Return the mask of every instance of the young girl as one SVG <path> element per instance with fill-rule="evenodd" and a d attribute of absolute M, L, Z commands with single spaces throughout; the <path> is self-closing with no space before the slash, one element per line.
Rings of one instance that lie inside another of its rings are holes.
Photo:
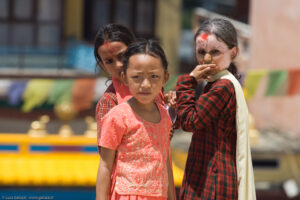
<path fill-rule="evenodd" d="M 162 105 L 155 100 L 169 77 L 167 70 L 167 61 L 164 53 L 161 47 L 156 43 L 152 41 L 141 41 L 129 45 L 127 50 L 124 55 L 124 64 L 123 68 L 122 79 L 129 88 L 132 96 L 129 100 L 118 105 L 111 109 L 103 118 L 101 124 L 101 133 L 99 143 L 101 147 L 101 157 L 97 180 L 97 186 L 96 190 L 97 199 L 151 199 L 155 200 L 164 199 L 175 199 L 173 178 L 169 155 L 169 134 L 172 124 L 167 112 Z"/>
<path fill-rule="evenodd" d="M 237 79 L 237 69 L 232 63 L 238 52 L 237 34 L 235 29 L 229 21 L 222 19 L 210 19 L 203 22 L 195 35 L 196 49 L 196 58 L 199 64 L 193 70 L 189 75 L 183 75 L 178 78 L 176 89 L 177 94 L 178 114 L 182 128 L 185 130 L 193 133 L 186 165 L 184 178 L 181 190 L 180 199 L 227 199 L 251 200 L 255 199 L 255 190 L 248 132 L 248 111 L 241 87 Z M 204 79 L 208 82 L 199 98 L 195 99 L 195 90 L 197 83 Z"/>
<path fill-rule="evenodd" d="M 127 48 L 128 45 L 135 41 L 135 37 L 133 33 L 127 28 L 121 25 L 117 24 L 109 24 L 98 30 L 96 35 L 94 45 L 94 55 L 98 65 L 111 76 L 112 82 L 108 87 L 103 95 L 97 104 L 96 110 L 97 132 L 97 138 L 99 141 L 100 133 L 101 121 L 104 116 L 110 109 L 119 104 L 131 98 L 130 92 L 127 86 L 123 84 L 121 78 L 121 74 L 123 67 L 122 57 Z M 175 96 L 170 93 L 164 97 L 164 94 L 161 92 L 158 98 L 163 105 L 165 101 L 172 106 L 175 102 L 174 103 Z M 101 148 L 98 145 L 99 153 Z"/>
<path fill-rule="evenodd" d="M 135 40 L 134 34 L 127 28 L 121 25 L 115 24 L 109 24 L 104 27 L 100 29 L 96 35 L 94 46 L 94 55 L 98 65 L 110 75 L 112 79 L 112 83 L 108 87 L 104 94 L 98 102 L 96 109 L 97 130 L 98 140 L 100 136 L 100 128 L 101 120 L 103 117 L 110 109 L 130 96 L 130 93 L 127 86 L 124 85 L 121 81 L 121 73 L 123 68 L 122 57 L 127 48 L 127 46 Z"/>

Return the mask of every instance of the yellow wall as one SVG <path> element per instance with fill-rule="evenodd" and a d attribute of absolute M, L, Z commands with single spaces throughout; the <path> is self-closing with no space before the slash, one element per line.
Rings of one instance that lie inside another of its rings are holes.
<path fill-rule="evenodd" d="M 181 22 L 181 0 L 157 0 L 156 16 L 156 20 L 155 35 L 159 38 L 164 49 L 169 63 L 169 72 L 174 75 L 178 70 L 179 65 L 178 60 L 179 62 L 178 55 L 178 48 L 180 36 Z"/>
<path fill-rule="evenodd" d="M 64 36 L 68 38 L 69 37 L 74 37 L 77 39 L 82 39 L 83 33 L 83 26 L 84 12 L 83 7 L 84 9 L 83 0 L 66 0 L 65 3 L 64 8 L 65 10 L 64 15 L 65 13 L 64 26 Z"/>

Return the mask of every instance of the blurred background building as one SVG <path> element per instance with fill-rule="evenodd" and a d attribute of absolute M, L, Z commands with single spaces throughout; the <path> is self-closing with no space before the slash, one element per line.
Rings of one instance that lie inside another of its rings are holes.
<path fill-rule="evenodd" d="M 166 86 L 166 90 L 174 89 L 177 75 L 191 71 L 195 65 L 193 33 L 201 21 L 211 17 L 223 17 L 229 19 L 237 29 L 239 38 L 240 50 L 236 63 L 243 76 L 242 82 L 251 115 L 251 143 L 258 199 L 299 199 L 300 173 L 300 129 L 298 123 L 300 116 L 299 108 L 300 78 L 298 59 L 300 39 L 300 30 L 298 25 L 300 21 L 299 1 L 269 0 L 262 1 L 256 0 L 0 0 L 0 193 L 4 198 L 33 197 L 43 197 L 51 199 L 94 199 L 97 167 L 99 158 L 96 145 L 95 130 L 95 105 L 106 89 L 106 79 L 103 72 L 97 68 L 93 54 L 93 41 L 98 28 L 109 23 L 119 23 L 129 27 L 140 38 L 154 38 L 160 41 L 167 55 L 171 77 Z M 191 135 L 178 130 L 172 141 L 172 148 L 175 183 L 178 189 L 181 183 L 185 161 Z"/>

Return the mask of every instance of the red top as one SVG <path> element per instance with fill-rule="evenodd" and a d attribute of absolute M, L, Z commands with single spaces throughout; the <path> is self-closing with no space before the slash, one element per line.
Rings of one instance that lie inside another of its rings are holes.
<path fill-rule="evenodd" d="M 136 113 L 127 102 L 124 102 L 111 109 L 103 118 L 101 124 L 101 136 L 99 141 L 99 145 L 110 149 L 117 150 L 115 162 L 116 166 L 116 174 L 115 183 L 111 183 L 118 194 L 133 195 L 152 196 L 167 197 L 168 185 L 167 159 L 169 151 L 169 134 L 171 127 L 171 121 L 165 108 L 160 104 L 156 104 L 159 110 L 161 120 L 157 123 L 153 123 L 145 120 Z"/>
<path fill-rule="evenodd" d="M 230 80 L 224 79 L 217 80 L 206 85 L 202 94 L 197 100 L 195 97 L 195 90 L 197 83 L 193 77 L 188 75 L 181 75 L 178 79 L 176 88 L 178 108 L 178 115 L 182 129 L 189 132 L 193 132 L 192 138 L 188 154 L 184 177 L 181 190 L 180 199 L 223 199 L 229 200 L 238 198 L 237 176 L 236 167 L 236 140 L 237 136 L 236 127 L 236 100 L 234 87 Z"/>
<path fill-rule="evenodd" d="M 115 106 L 119 103 L 117 103 L 117 98 L 115 90 L 113 86 L 113 84 L 110 84 L 106 90 L 103 95 L 98 102 L 96 108 L 96 113 L 97 131 L 97 137 L 98 151 L 99 149 L 99 141 L 101 129 L 101 121 L 104 116 Z"/>
<path fill-rule="evenodd" d="M 99 141 L 101 129 L 101 121 L 104 116 L 115 106 L 118 105 L 118 100 L 115 88 L 113 84 L 110 84 L 106 90 L 103 95 L 98 102 L 96 108 L 96 113 L 97 131 L 97 138 L 98 150 L 100 150 L 99 145 Z M 159 95 L 156 99 L 155 101 L 160 103 L 160 104 L 164 105 L 163 88 Z"/>

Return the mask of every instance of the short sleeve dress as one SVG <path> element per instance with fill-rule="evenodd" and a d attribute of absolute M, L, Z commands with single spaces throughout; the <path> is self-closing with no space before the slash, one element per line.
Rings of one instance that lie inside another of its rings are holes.
<path fill-rule="evenodd" d="M 167 156 L 170 150 L 169 134 L 172 124 L 167 112 L 161 104 L 156 104 L 160 112 L 161 118 L 160 123 L 152 123 L 143 119 L 133 111 L 130 105 L 126 102 L 124 102 L 111 109 L 103 118 L 101 122 L 101 134 L 99 142 L 99 146 L 116 150 L 115 168 L 114 175 L 112 179 L 111 195 L 111 199 L 143 199 L 152 200 L 167 199 L 168 182 L 167 161 Z"/>

